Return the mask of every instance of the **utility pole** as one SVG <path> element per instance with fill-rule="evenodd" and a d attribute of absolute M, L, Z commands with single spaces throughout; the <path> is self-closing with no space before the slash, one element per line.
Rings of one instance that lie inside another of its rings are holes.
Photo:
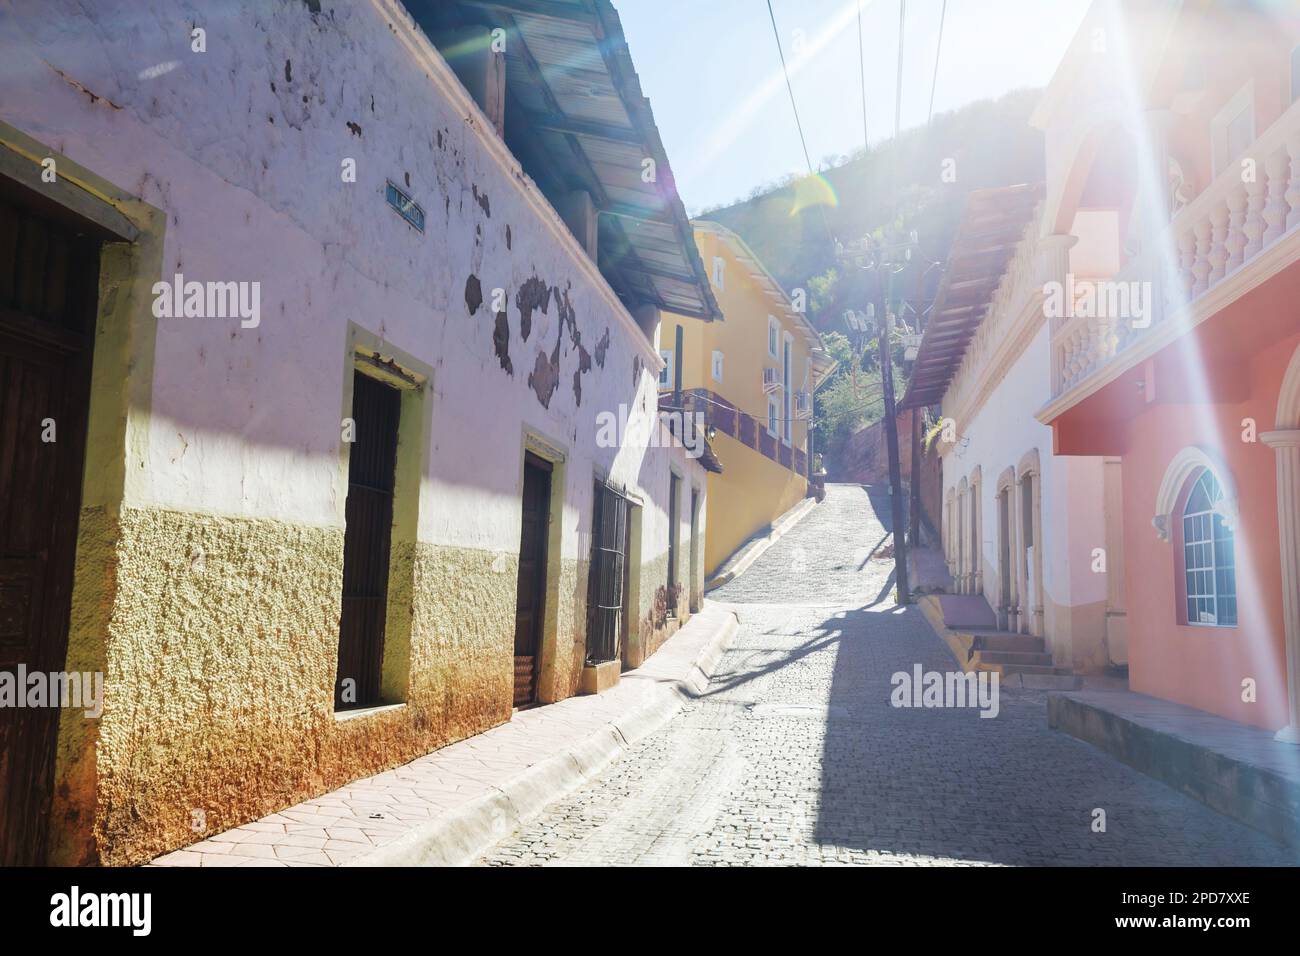
<path fill-rule="evenodd" d="M 891 273 L 878 262 L 875 272 L 877 279 L 877 314 L 881 317 L 879 339 L 879 356 L 884 404 L 884 418 L 882 422 L 886 437 L 890 482 L 891 516 L 893 533 L 896 583 L 899 604 L 910 604 L 910 592 L 907 567 L 907 546 L 901 480 L 901 471 L 892 365 L 889 342 L 893 316 L 888 307 L 885 286 Z"/>
<path fill-rule="evenodd" d="M 910 409 L 911 415 L 911 479 L 909 513 L 909 542 L 914 547 L 919 547 L 919 526 L 921 506 L 921 409 L 914 407 Z"/>
<path fill-rule="evenodd" d="M 846 247 L 837 247 L 837 254 L 840 259 L 872 274 L 875 281 L 875 301 L 871 303 L 870 310 L 875 315 L 878 331 L 878 356 L 884 405 L 884 414 L 881 425 L 885 432 L 890 481 L 891 517 L 895 564 L 895 576 L 899 604 L 910 603 L 910 591 L 907 567 L 907 531 L 901 483 L 901 466 L 896 417 L 897 413 L 893 383 L 893 371 L 889 345 L 893 319 L 888 307 L 887 285 L 895 272 L 900 271 L 903 266 L 887 259 L 884 248 L 869 236 Z M 917 241 L 913 232 L 910 244 L 904 244 L 905 260 L 911 260 L 911 247 Z"/>

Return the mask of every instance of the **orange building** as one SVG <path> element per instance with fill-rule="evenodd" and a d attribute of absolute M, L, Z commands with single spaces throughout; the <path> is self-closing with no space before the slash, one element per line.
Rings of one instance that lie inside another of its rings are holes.
<path fill-rule="evenodd" d="M 1048 150 L 1044 232 L 1058 237 L 1069 258 L 1066 288 L 1089 289 L 1087 300 L 1066 294 L 1066 308 L 1051 320 L 1052 398 L 1036 415 L 1052 428 L 1055 454 L 1120 459 L 1130 688 L 1277 732 L 1279 739 L 1300 743 L 1300 273 L 1300 10 L 1288 5 L 1128 3 L 1095 5 L 1032 120 L 1044 132 Z"/>

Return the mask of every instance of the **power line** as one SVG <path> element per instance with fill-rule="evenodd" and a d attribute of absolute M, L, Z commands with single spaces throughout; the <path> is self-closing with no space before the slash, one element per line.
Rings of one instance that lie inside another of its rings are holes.
<path fill-rule="evenodd" d="M 790 101 L 810 178 L 816 177 L 816 173 L 812 164 L 794 94 L 772 5 L 772 0 L 767 0 L 767 5 Z M 829 227 L 824 208 L 818 203 L 818 209 L 821 220 L 828 239 L 834 245 L 835 239 Z"/>
<path fill-rule="evenodd" d="M 934 96 L 937 85 L 937 77 L 942 47 L 943 31 L 946 13 L 947 0 L 943 0 L 939 27 L 935 61 L 932 82 L 927 121 L 927 127 L 931 124 L 933 115 Z"/>
<path fill-rule="evenodd" d="M 894 132 L 894 137 L 896 141 L 900 133 L 901 117 L 901 101 L 903 70 L 904 30 L 906 11 L 906 0 L 900 0 L 899 30 L 896 83 L 896 102 Z"/>
<path fill-rule="evenodd" d="M 775 18 L 771 0 L 767 0 L 767 5 L 789 96 L 810 177 L 815 175 L 799 115 L 781 42 Z"/>
<path fill-rule="evenodd" d="M 860 76 L 862 116 L 864 137 L 864 151 L 869 150 L 869 142 L 866 87 L 865 78 L 865 61 L 863 41 L 862 16 L 862 0 L 857 0 L 856 12 L 857 18 Z"/>

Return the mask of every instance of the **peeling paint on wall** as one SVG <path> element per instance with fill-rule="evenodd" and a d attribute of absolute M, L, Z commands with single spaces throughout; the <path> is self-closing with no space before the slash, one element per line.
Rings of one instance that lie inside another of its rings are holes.
<path fill-rule="evenodd" d="M 482 304 L 483 300 L 482 287 L 479 279 L 476 275 L 470 274 L 466 281 L 465 288 L 465 301 L 470 315 L 474 315 Z"/>
<path fill-rule="evenodd" d="M 577 345 L 579 367 L 575 370 L 573 380 L 573 388 L 577 405 L 581 406 L 581 376 L 591 370 L 591 357 L 587 350 L 583 347 L 579 341 Z"/>
<path fill-rule="evenodd" d="M 526 342 L 530 336 L 532 324 L 532 313 L 534 309 L 539 309 L 545 315 L 548 311 L 550 296 L 550 288 L 537 277 L 533 276 L 526 280 L 520 288 L 517 295 L 516 301 L 520 314 L 520 332 L 522 340 Z"/>
<path fill-rule="evenodd" d="M 496 313 L 493 340 L 495 352 L 503 369 L 513 377 L 513 365 L 508 353 L 509 343 L 509 330 L 507 314 L 504 310 Z"/>
<path fill-rule="evenodd" d="M 558 385 L 559 377 L 559 364 L 560 342 L 558 337 L 552 354 L 549 358 L 544 351 L 538 350 L 533 371 L 529 374 L 528 383 L 536 395 L 543 408 L 548 408 L 552 397 Z"/>
<path fill-rule="evenodd" d="M 610 330 L 607 325 L 603 334 L 596 344 L 595 351 L 595 360 L 598 367 L 603 368 L 610 342 Z"/>

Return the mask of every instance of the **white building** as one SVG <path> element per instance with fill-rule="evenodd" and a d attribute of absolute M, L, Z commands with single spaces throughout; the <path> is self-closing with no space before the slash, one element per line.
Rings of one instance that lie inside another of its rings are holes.
<path fill-rule="evenodd" d="M 0 20 L 0 271 L 19 282 L 0 286 L 0 359 L 21 390 L 0 434 L 0 514 L 50 516 L 44 525 L 10 519 L 0 531 L 7 619 L 22 625 L 5 639 L 0 666 L 105 673 L 107 702 L 98 720 L 75 713 L 0 726 L 10 779 L 0 781 L 2 861 L 134 863 L 510 720 L 512 705 L 555 701 L 578 692 L 585 665 L 614 657 L 635 665 L 703 600 L 704 458 L 660 438 L 656 402 L 658 309 L 715 318 L 717 309 L 611 4 L 598 0 L 564 23 L 523 14 L 512 5 L 413 4 L 424 30 L 398 0 L 346 3 L 272 1 L 253 8 L 143 0 L 81 4 L 59 0 Z M 585 93 L 549 83 L 575 55 L 590 65 Z M 602 444 L 599 420 L 622 410 L 643 427 Z M 38 445 L 44 419 L 57 421 L 58 442 Z M 593 515 L 598 509 L 607 548 L 593 552 Z"/>
<path fill-rule="evenodd" d="M 972 191 L 953 243 L 950 259 L 903 405 L 939 404 L 946 427 L 939 437 L 944 495 L 943 540 L 955 592 L 969 598 L 943 600 L 947 628 L 973 635 L 980 661 L 1034 674 L 1099 672 L 1126 661 L 1122 571 L 1121 514 L 1107 495 L 1118 495 L 1117 474 L 1102 457 L 1053 457 L 1052 431 L 1033 416 L 1051 397 L 1050 329 L 1044 313 L 1043 290 L 1070 251 L 1068 245 L 1037 238 L 1042 228 L 1040 190 L 1032 185 Z M 1022 635 L 1035 640 L 1003 641 L 997 635 Z M 1076 252 L 1074 268 L 1085 268 Z"/>

